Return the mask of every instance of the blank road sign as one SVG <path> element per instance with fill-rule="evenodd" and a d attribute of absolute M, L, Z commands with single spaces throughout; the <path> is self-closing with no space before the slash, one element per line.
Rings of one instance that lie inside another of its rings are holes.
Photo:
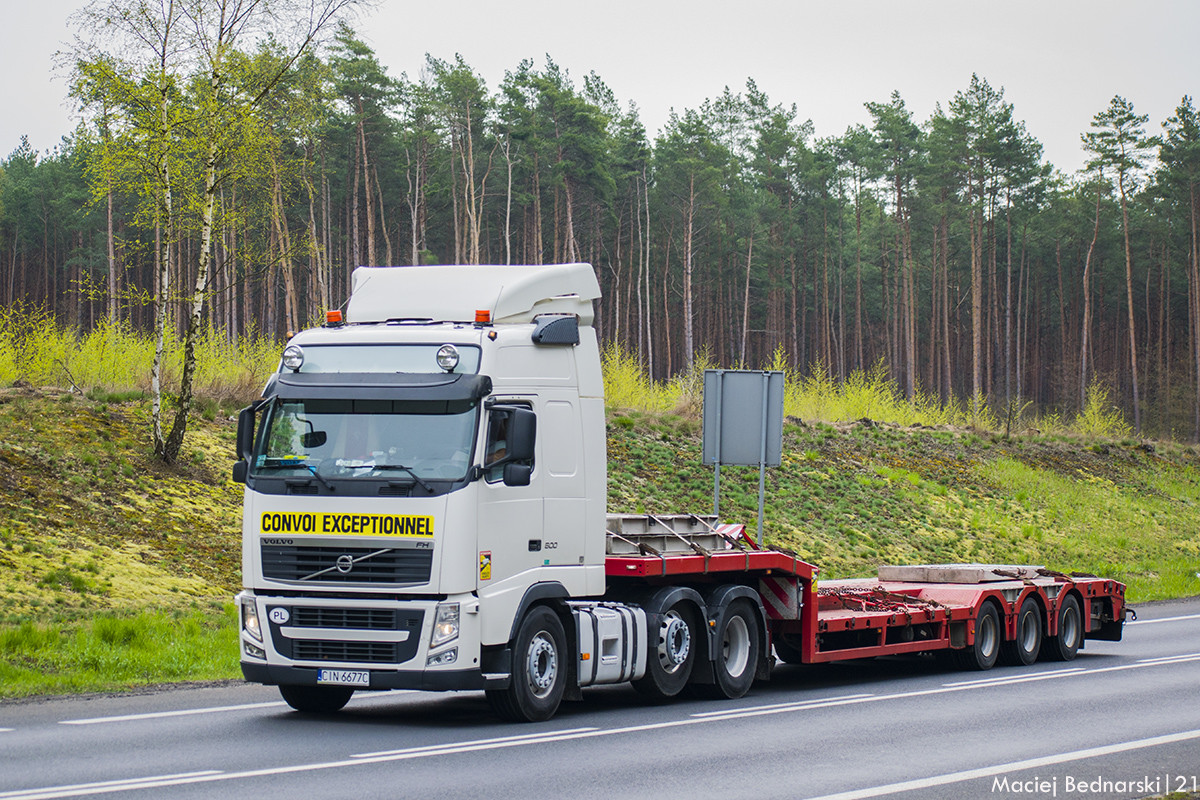
<path fill-rule="evenodd" d="M 778 466 L 781 461 L 784 396 L 784 373 L 779 371 L 706 370 L 704 377 L 703 428 L 703 464 L 758 466 L 763 455 L 763 437 L 766 436 L 764 466 Z M 766 401 L 764 422 L 764 392 Z"/>

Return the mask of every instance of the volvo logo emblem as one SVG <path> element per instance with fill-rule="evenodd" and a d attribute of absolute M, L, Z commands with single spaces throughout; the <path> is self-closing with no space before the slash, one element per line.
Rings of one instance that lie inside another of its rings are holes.
<path fill-rule="evenodd" d="M 347 574 L 352 571 L 354 564 L 354 560 L 352 556 L 348 554 L 343 554 L 336 559 L 335 566 L 338 572 L 342 574 Z"/>

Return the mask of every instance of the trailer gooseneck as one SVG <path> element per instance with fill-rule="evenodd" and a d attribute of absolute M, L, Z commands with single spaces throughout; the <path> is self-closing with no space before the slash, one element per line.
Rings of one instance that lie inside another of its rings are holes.
<path fill-rule="evenodd" d="M 669 699 L 690 684 L 715 697 L 739 697 L 770 674 L 773 661 L 812 663 L 920 652 L 944 652 L 965 669 L 1073 658 L 1088 638 L 1119 640 L 1126 611 L 1122 583 L 1019 565 L 882 566 L 877 579 L 818 582 L 818 569 L 783 550 L 757 548 L 740 527 L 693 515 L 606 515 L 606 464 L 603 389 L 592 307 L 601 292 L 589 264 L 536 267 L 473 266 L 357 268 L 345 317 L 293 337 L 261 400 L 240 415 L 235 479 L 245 484 L 240 662 L 246 679 L 279 687 L 286 702 L 303 711 L 337 711 L 357 689 L 483 689 L 500 716 L 529 722 L 551 718 L 563 699 L 578 699 L 585 686 L 629 682 L 645 695 Z"/>

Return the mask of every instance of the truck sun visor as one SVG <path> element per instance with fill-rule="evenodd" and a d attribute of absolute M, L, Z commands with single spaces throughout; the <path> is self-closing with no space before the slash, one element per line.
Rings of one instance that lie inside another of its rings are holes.
<path fill-rule="evenodd" d="M 442 401 L 479 400 L 492 392 L 492 382 L 490 376 L 474 374 L 390 373 L 280 373 L 271 387 L 273 395 L 285 399 L 377 399 Z"/>

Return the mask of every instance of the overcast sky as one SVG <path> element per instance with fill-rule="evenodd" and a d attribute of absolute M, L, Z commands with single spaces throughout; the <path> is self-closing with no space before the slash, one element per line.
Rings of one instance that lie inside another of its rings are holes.
<path fill-rule="evenodd" d="M 1185 94 L 1200 94 L 1200 3 L 1195 0 L 1008 0 L 1004 2 L 868 0 L 721 0 L 605 0 L 588 3 L 566 0 L 459 0 L 453 3 L 380 0 L 374 10 L 362 14 L 353 24 L 393 75 L 418 76 L 426 53 L 448 60 L 460 52 L 494 90 L 506 72 L 528 57 L 541 66 L 547 54 L 578 81 L 593 70 L 612 88 L 622 105 L 634 101 L 651 135 L 662 127 L 671 109 L 695 107 L 727 86 L 737 91 L 752 77 L 773 103 L 796 104 L 800 119 L 812 119 L 818 137 L 837 135 L 853 124 L 870 122 L 863 103 L 884 100 L 897 89 L 919 122 L 967 86 L 973 71 L 1000 88 L 1054 165 L 1070 173 L 1084 163 L 1078 136 L 1117 93 L 1150 117 L 1149 131 L 1155 134 Z M 0 155 L 8 156 L 24 133 L 39 151 L 54 146 L 73 126 L 61 76 L 54 76 L 53 55 L 71 40 L 67 18 L 82 0 L 9 0 L 0 31 Z"/>

